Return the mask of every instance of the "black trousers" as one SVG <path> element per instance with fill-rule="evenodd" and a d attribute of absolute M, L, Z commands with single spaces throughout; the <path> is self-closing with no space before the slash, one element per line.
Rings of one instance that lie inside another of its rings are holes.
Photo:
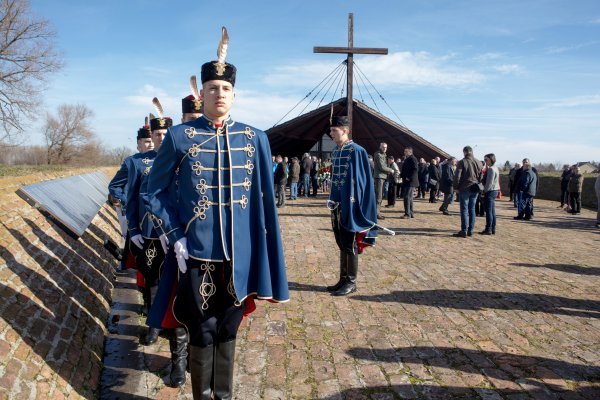
<path fill-rule="evenodd" d="M 173 309 L 176 319 L 185 325 L 188 331 L 190 345 L 202 347 L 230 341 L 235 339 L 243 316 L 245 301 L 238 303 L 233 290 L 232 275 L 232 268 L 230 262 L 209 262 L 189 258 L 186 262 L 188 269 L 185 273 L 180 273 L 177 294 L 174 302 Z"/>
<path fill-rule="evenodd" d="M 389 185 L 388 187 L 387 200 L 389 206 L 393 206 L 395 205 L 396 195 L 396 183 L 392 181 L 388 181 Z"/>
<path fill-rule="evenodd" d="M 157 285 L 161 274 L 163 265 L 164 265 L 165 255 L 159 239 L 151 239 L 145 238 L 141 251 L 135 244 L 131 244 L 131 248 L 134 249 L 134 253 L 136 256 L 136 264 L 138 269 L 143 275 L 145 280 L 146 288 L 152 287 Z"/>
<path fill-rule="evenodd" d="M 341 225 L 340 206 L 331 212 L 331 221 L 335 239 L 338 246 L 340 250 L 346 253 L 354 255 L 358 254 L 358 250 L 356 240 L 356 233 L 347 230 Z"/>
<path fill-rule="evenodd" d="M 571 212 L 576 213 L 582 212 L 581 211 L 581 192 L 570 192 L 570 202 Z"/>
<path fill-rule="evenodd" d="M 403 195 L 404 193 L 403 199 L 404 205 L 405 215 L 412 216 L 413 214 L 413 198 L 414 188 L 410 186 L 403 186 Z"/>
<path fill-rule="evenodd" d="M 560 197 L 561 206 L 568 205 L 569 203 L 569 196 L 568 185 L 568 181 L 564 182 L 561 182 L 561 199 Z"/>

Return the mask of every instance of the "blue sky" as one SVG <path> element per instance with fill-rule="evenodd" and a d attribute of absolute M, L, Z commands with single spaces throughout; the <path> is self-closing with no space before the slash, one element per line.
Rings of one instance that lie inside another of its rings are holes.
<path fill-rule="evenodd" d="M 58 34 L 58 45 L 65 57 L 66 67 L 51 79 L 44 95 L 45 109 L 52 112 L 61 103 L 84 103 L 95 111 L 96 134 L 109 146 L 134 146 L 135 134 L 145 115 L 152 111 L 151 98 L 157 95 L 169 115 L 180 118 L 180 99 L 189 93 L 188 76 L 199 73 L 201 63 L 214 59 L 222 25 L 227 26 L 231 38 L 228 60 L 238 67 L 237 97 L 232 114 L 233 118 L 267 130 L 296 104 L 344 58 L 340 55 L 313 54 L 313 46 L 344 46 L 347 42 L 347 14 L 354 12 L 354 44 L 359 47 L 388 47 L 388 56 L 356 56 L 355 61 L 407 127 L 452 154 L 459 155 L 464 144 L 473 145 L 478 156 L 493 151 L 501 162 L 529 157 L 534 161 L 570 163 L 586 160 L 600 160 L 600 4 L 597 0 L 483 1 L 369 1 L 236 1 L 222 2 L 194 1 L 108 0 L 92 2 L 74 0 L 32 1 L 33 12 L 50 20 Z M 380 110 L 390 118 L 398 119 L 379 101 Z M 41 143 L 41 134 L 32 133 L 30 143 Z M 42 122 L 32 123 L 32 130 L 38 133 Z"/>

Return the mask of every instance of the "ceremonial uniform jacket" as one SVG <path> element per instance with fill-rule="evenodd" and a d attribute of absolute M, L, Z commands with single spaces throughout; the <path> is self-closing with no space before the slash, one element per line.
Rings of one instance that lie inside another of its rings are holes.
<path fill-rule="evenodd" d="M 331 177 L 331 188 L 329 200 L 335 202 L 340 208 L 341 224 L 344 229 L 351 232 L 364 232 L 370 230 L 375 226 L 377 218 L 377 211 L 373 179 L 370 170 L 368 155 L 365 149 L 350 140 L 341 146 L 336 147 L 332 153 Z"/>
<path fill-rule="evenodd" d="M 236 295 L 239 301 L 252 294 L 262 298 L 286 301 L 289 297 L 281 237 L 274 197 L 273 178 L 270 148 L 266 134 L 250 126 L 228 119 L 218 128 L 203 115 L 198 119 L 169 128 L 154 163 L 148 184 L 148 208 L 158 219 L 171 244 L 186 236 L 189 257 L 204 261 L 230 261 L 233 266 L 233 282 Z M 174 187 L 178 193 L 173 194 Z"/>
<path fill-rule="evenodd" d="M 122 164 L 120 168 L 112 179 L 109 183 L 108 188 L 110 194 L 121 202 L 122 207 L 126 206 L 127 196 L 127 190 L 128 176 L 127 161 L 129 158 L 136 157 L 139 153 L 126 158 Z"/>
<path fill-rule="evenodd" d="M 126 214 L 128 230 L 131 237 L 139 234 L 146 238 L 158 238 L 159 233 L 155 230 L 143 198 L 146 194 L 147 179 L 157 153 L 153 150 L 147 152 L 137 154 L 125 160 L 128 173 L 128 182 Z"/>

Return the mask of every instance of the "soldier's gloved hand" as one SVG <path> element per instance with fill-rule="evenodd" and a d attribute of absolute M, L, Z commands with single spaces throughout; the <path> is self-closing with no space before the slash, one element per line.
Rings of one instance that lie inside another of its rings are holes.
<path fill-rule="evenodd" d="M 131 242 L 133 242 L 138 248 L 142 249 L 144 241 L 141 235 L 139 234 L 132 236 L 131 238 Z"/>
<path fill-rule="evenodd" d="M 159 236 L 159 237 L 164 253 L 166 254 L 168 250 L 168 246 L 169 242 L 168 239 L 165 234 L 163 234 Z"/>
<path fill-rule="evenodd" d="M 187 249 L 187 239 L 184 237 L 175 242 L 174 246 L 174 250 L 179 268 L 182 273 L 185 273 L 187 270 L 187 266 L 185 262 L 189 257 Z"/>

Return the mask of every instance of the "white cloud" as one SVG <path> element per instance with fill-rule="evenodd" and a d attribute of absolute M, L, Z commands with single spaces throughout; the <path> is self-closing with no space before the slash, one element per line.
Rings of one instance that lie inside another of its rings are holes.
<path fill-rule="evenodd" d="M 151 66 L 144 66 L 140 69 L 147 75 L 153 77 L 162 77 L 166 75 L 170 75 L 171 72 L 168 70 L 163 68 Z"/>
<path fill-rule="evenodd" d="M 573 97 L 557 100 L 543 104 L 539 109 L 556 108 L 569 108 L 600 104 L 600 95 L 589 95 L 585 96 L 579 96 Z"/>
<path fill-rule="evenodd" d="M 593 41 L 589 42 L 581 43 L 569 46 L 557 47 L 551 47 L 546 49 L 547 53 L 550 54 L 560 54 L 562 53 L 580 49 L 583 48 L 595 45 L 599 42 L 596 41 Z"/>
<path fill-rule="evenodd" d="M 138 94 L 125 97 L 125 101 L 136 108 L 132 111 L 136 113 L 146 114 L 150 112 L 155 113 L 152 101 L 154 97 L 158 98 L 167 116 L 177 119 L 175 116 L 179 116 L 181 113 L 181 99 L 179 98 L 168 95 L 165 90 L 153 86 L 149 84 L 145 84 L 138 90 Z"/>
<path fill-rule="evenodd" d="M 590 21 L 592 24 L 600 24 L 600 18 Z"/>
<path fill-rule="evenodd" d="M 489 53 L 485 53 L 475 56 L 474 58 L 476 61 L 485 62 L 493 60 L 497 60 L 504 57 L 504 53 L 492 52 L 487 52 Z"/>
<path fill-rule="evenodd" d="M 518 74 L 522 73 L 523 69 L 522 67 L 517 64 L 501 64 L 503 65 L 498 65 L 493 67 L 493 69 L 503 74 Z"/>
<path fill-rule="evenodd" d="M 361 70 L 365 73 L 374 84 L 395 85 L 450 87 L 477 85 L 485 80 L 484 75 L 479 72 L 458 67 L 454 67 L 446 63 L 444 57 L 437 58 L 426 52 L 397 52 L 381 58 L 373 57 L 362 59 L 357 64 Z"/>
<path fill-rule="evenodd" d="M 238 91 L 236 95 L 236 99 L 232 109 L 232 116 L 234 120 L 240 121 L 256 127 L 262 130 L 266 130 L 272 126 L 289 111 L 299 100 L 295 97 L 290 97 L 271 95 L 253 91 Z M 295 114 L 287 116 L 286 120 L 297 116 L 298 110 Z"/>
<path fill-rule="evenodd" d="M 456 58 L 456 53 L 437 57 L 425 52 L 398 52 L 383 56 L 372 56 L 359 58 L 355 63 L 374 85 L 397 86 L 457 87 L 477 85 L 485 80 L 485 76 L 480 72 L 458 66 L 454 66 L 447 61 Z M 315 85 L 335 69 L 338 64 L 327 62 L 296 62 L 295 64 L 276 67 L 274 72 L 267 77 L 265 83 L 275 85 L 298 86 L 307 87 L 307 82 L 311 82 Z M 361 80 L 357 77 L 354 82 Z"/>

